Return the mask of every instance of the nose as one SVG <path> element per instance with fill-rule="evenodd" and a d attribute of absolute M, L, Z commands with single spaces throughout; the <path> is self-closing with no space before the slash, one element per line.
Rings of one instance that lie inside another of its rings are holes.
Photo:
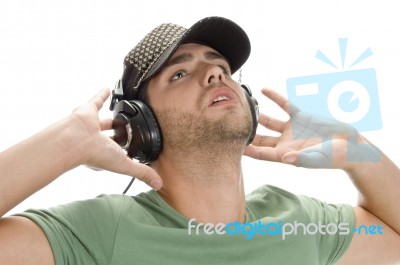
<path fill-rule="evenodd" d="M 220 66 L 212 64 L 207 64 L 205 67 L 204 77 L 203 78 L 203 82 L 202 80 L 203 85 L 207 87 L 214 84 L 218 84 L 224 81 L 225 81 L 225 77 L 223 69 Z"/>

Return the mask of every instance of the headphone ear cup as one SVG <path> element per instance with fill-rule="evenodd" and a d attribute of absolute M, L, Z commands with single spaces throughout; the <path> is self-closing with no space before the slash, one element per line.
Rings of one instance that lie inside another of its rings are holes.
<path fill-rule="evenodd" d="M 143 163 L 148 163 L 153 161 L 157 159 L 162 149 L 162 135 L 161 130 L 155 115 L 149 106 L 141 101 L 135 100 L 130 102 L 135 105 L 139 112 L 138 118 L 135 122 L 136 127 L 139 132 L 140 130 L 141 141 L 138 141 L 142 144 L 138 148 L 139 151 L 135 151 L 139 160 Z M 132 146 L 132 149 L 135 149 L 135 146 Z M 128 152 L 129 155 L 129 149 Z"/>
<path fill-rule="evenodd" d="M 130 101 L 123 100 L 118 102 L 114 109 L 114 118 L 113 123 L 114 135 L 114 139 L 122 148 L 126 150 L 129 157 L 137 159 L 142 163 L 148 163 L 157 159 L 162 147 L 162 138 L 159 126 L 155 116 L 150 108 L 145 103 L 136 100 Z"/>
<path fill-rule="evenodd" d="M 252 130 L 248 140 L 247 145 L 251 144 L 256 134 L 257 129 L 258 125 L 259 113 L 259 107 L 258 102 L 252 95 L 250 88 L 246 85 L 242 84 L 241 87 L 244 89 L 246 98 L 249 104 L 251 114 L 252 118 Z"/>
<path fill-rule="evenodd" d="M 128 141 L 128 136 L 127 125 L 129 122 L 129 117 L 124 113 L 117 113 L 114 118 L 113 120 L 112 127 L 114 131 L 114 133 L 113 140 L 122 147 L 126 148 Z"/>

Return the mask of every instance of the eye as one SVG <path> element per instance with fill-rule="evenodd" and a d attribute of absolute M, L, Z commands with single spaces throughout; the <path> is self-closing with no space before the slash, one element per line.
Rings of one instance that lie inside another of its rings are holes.
<path fill-rule="evenodd" d="M 171 78 L 172 82 L 173 81 L 177 80 L 185 76 L 186 74 L 186 72 L 182 70 L 178 70 L 180 71 L 175 72 L 173 76 Z"/>

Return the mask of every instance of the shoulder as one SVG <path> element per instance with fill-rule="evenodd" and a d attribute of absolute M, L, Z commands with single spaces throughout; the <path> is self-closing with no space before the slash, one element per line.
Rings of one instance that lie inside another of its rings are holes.
<path fill-rule="evenodd" d="M 247 205 L 254 214 L 256 218 L 261 218 L 267 216 L 289 216 L 298 218 L 302 216 L 310 221 L 314 221 L 321 220 L 321 218 L 335 220 L 343 219 L 348 220 L 352 223 L 354 222 L 354 212 L 352 206 L 345 204 L 330 204 L 315 198 L 303 195 L 297 195 L 293 193 L 275 186 L 269 185 L 264 185 L 255 190 L 247 195 L 246 200 Z"/>
<path fill-rule="evenodd" d="M 79 200 L 65 204 L 52 207 L 45 209 L 30 209 L 25 212 L 17 214 L 18 215 L 26 217 L 33 220 L 38 223 L 49 222 L 67 222 L 71 223 L 78 222 L 84 222 L 90 220 L 95 220 L 98 222 L 101 217 L 107 216 L 107 222 L 118 222 L 119 219 L 122 213 L 127 211 L 140 212 L 142 208 L 146 207 L 146 205 L 151 204 L 151 197 L 145 193 L 132 196 L 117 194 L 103 194 L 91 199 Z"/>
<path fill-rule="evenodd" d="M 263 185 L 258 188 L 247 195 L 246 196 L 246 201 L 248 205 L 252 205 L 267 204 L 276 206 L 277 205 L 287 204 L 300 205 L 301 201 L 300 201 L 298 196 L 290 192 L 275 186 L 269 185 Z"/>
<path fill-rule="evenodd" d="M 270 185 L 263 185 L 258 188 L 250 193 L 246 197 L 246 204 L 250 219 L 258 220 L 266 217 L 282 219 L 292 219 L 296 216 L 304 215 L 302 207 L 301 202 L 298 197 L 294 194 L 288 191 L 282 189 L 278 187 Z"/>

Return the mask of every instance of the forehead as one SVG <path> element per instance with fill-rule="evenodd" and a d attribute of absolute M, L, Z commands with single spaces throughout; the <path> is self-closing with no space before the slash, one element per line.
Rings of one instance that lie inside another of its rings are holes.
<path fill-rule="evenodd" d="M 174 61 L 175 59 L 183 54 L 186 54 L 193 57 L 198 56 L 199 56 L 205 59 L 222 59 L 228 62 L 228 60 L 220 53 L 214 49 L 208 46 L 202 44 L 194 43 L 186 43 L 188 44 L 183 44 L 178 47 L 178 48 L 165 65 L 169 65 L 171 61 Z"/>
<path fill-rule="evenodd" d="M 210 47 L 209 46 L 197 43 L 184 43 L 186 44 L 181 44 L 172 56 L 172 57 L 178 53 L 182 52 L 186 52 L 200 50 L 211 50 L 216 52 L 215 50 Z"/>
<path fill-rule="evenodd" d="M 230 68 L 230 64 L 228 60 L 222 55 L 217 51 L 210 47 L 202 44 L 193 43 L 184 44 L 180 45 L 173 55 L 171 57 L 163 66 L 160 70 L 159 75 L 176 65 L 178 65 L 186 63 L 190 63 L 196 60 L 212 61 L 213 60 L 222 60 L 226 62 L 228 68 Z"/>

